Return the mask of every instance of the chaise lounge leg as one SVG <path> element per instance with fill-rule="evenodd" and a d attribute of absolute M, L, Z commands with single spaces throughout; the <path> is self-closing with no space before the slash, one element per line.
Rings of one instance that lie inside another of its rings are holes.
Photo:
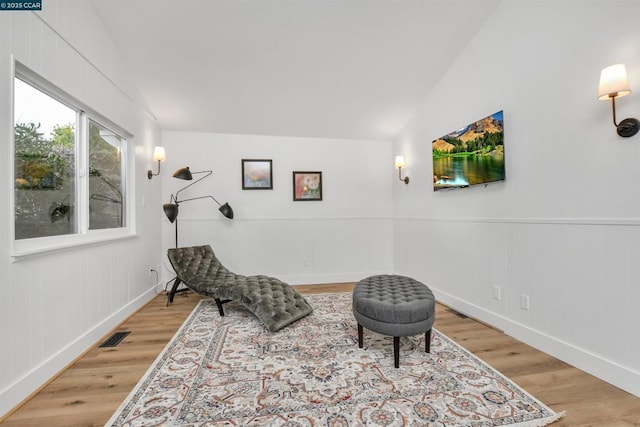
<path fill-rule="evenodd" d="M 395 368 L 399 368 L 399 344 L 400 338 L 398 337 L 393 337 L 394 357 L 394 364 Z"/>
<path fill-rule="evenodd" d="M 219 311 L 220 316 L 224 316 L 224 313 L 222 305 L 223 303 L 220 299 L 216 298 L 214 298 L 215 301 Z"/>
<path fill-rule="evenodd" d="M 173 300 L 181 281 L 177 276 L 173 280 L 173 284 L 171 288 L 171 289 L 167 295 L 167 306 L 171 303 L 173 303 Z"/>
<path fill-rule="evenodd" d="M 358 342 L 359 348 L 363 348 L 363 329 L 362 325 L 358 324 Z"/>
<path fill-rule="evenodd" d="M 425 332 L 425 352 L 429 353 L 430 351 L 431 332 L 431 329 L 429 329 L 429 330 Z"/>

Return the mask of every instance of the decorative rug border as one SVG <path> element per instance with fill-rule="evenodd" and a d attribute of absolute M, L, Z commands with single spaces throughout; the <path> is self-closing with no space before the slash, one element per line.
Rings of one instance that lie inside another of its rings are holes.
<path fill-rule="evenodd" d="M 566 415 L 566 411 L 556 412 L 537 398 L 528 392 L 518 384 L 507 377 L 495 368 L 477 356 L 473 353 L 456 342 L 443 333 L 438 331 L 442 337 L 452 345 L 466 353 L 473 358 L 476 362 L 492 372 L 497 376 L 516 387 L 521 393 L 538 402 L 543 407 L 550 412 L 556 414 L 555 416 L 544 419 L 522 422 L 523 423 L 510 424 L 510 426 L 525 427 L 541 427 L 546 426 L 555 422 L 562 418 Z M 434 328 L 437 332 L 437 328 Z"/>
<path fill-rule="evenodd" d="M 161 369 L 160 362 L 168 358 L 170 354 L 169 350 L 176 345 L 184 330 L 188 328 L 193 319 L 197 314 L 200 305 L 211 303 L 206 299 L 201 299 L 194 307 L 191 312 L 174 334 L 170 340 L 160 352 L 158 356 L 154 360 L 150 366 L 141 377 L 132 390 L 119 406 L 112 416 L 104 426 L 118 426 L 115 423 L 127 406 L 131 404 L 133 398 L 144 391 L 144 386 L 147 382 L 151 381 L 152 373 Z"/>

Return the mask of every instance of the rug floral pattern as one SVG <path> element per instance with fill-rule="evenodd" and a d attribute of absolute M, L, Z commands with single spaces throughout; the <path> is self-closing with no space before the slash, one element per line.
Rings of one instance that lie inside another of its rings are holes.
<path fill-rule="evenodd" d="M 400 368 L 394 368 L 392 338 L 365 330 L 364 349 L 358 349 L 356 325 L 351 309 L 351 293 L 314 295 L 307 297 L 315 310 L 312 314 L 275 333 L 268 332 L 251 313 L 238 304 L 227 303 L 224 317 L 220 317 L 214 301 L 202 300 L 176 335 L 107 425 L 118 426 L 223 426 L 270 425 L 293 426 L 419 426 L 543 426 L 561 417 L 435 329 L 432 334 L 431 353 L 424 353 L 424 334 L 400 339 Z"/>

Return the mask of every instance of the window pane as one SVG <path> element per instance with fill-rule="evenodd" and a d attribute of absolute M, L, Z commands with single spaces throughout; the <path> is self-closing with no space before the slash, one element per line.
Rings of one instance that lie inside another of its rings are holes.
<path fill-rule="evenodd" d="M 15 210 L 15 239 L 72 234 L 77 230 L 75 215 L 76 201 L 75 162 L 75 146 L 76 112 L 16 77 L 15 82 L 15 166 L 14 202 Z"/>
<path fill-rule="evenodd" d="M 94 122 L 89 120 L 89 230 L 124 227 L 124 161 L 123 157 L 125 141 L 122 137 Z"/>

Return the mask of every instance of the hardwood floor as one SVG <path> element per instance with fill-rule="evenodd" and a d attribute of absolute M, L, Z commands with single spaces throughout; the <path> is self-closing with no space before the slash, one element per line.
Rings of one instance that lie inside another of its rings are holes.
<path fill-rule="evenodd" d="M 99 343 L 0 423 L 4 426 L 102 426 L 108 420 L 152 363 L 201 298 L 190 292 L 176 295 L 173 305 L 167 308 L 164 294 L 157 297 L 113 331 L 131 331 L 124 341 L 114 348 L 97 348 Z M 442 305 L 437 305 L 435 327 L 497 369 L 556 411 L 566 411 L 567 415 L 553 426 L 640 426 L 640 399 L 476 321 L 462 316 Z M 303 294 L 351 291 L 353 284 L 300 286 L 296 288 Z"/>

